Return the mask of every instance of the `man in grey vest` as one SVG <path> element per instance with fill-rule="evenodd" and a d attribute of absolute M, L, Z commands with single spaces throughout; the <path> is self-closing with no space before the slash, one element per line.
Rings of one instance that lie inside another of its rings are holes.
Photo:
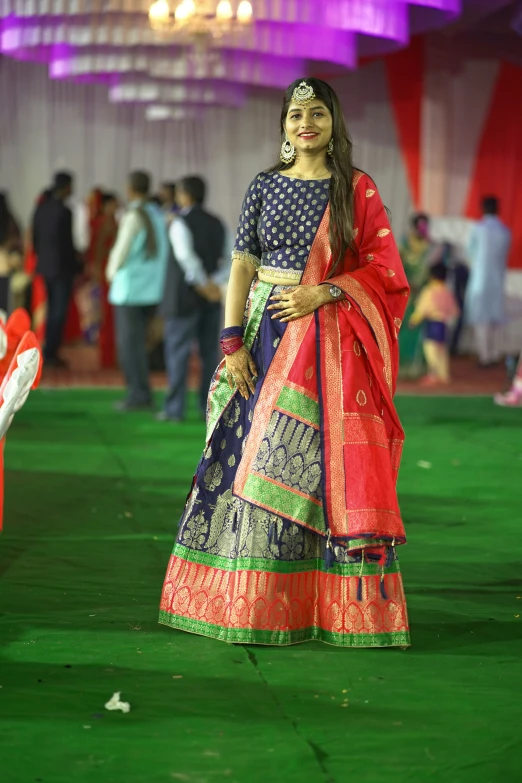
<path fill-rule="evenodd" d="M 181 180 L 176 189 L 176 198 L 180 213 L 172 222 L 169 233 L 172 251 L 160 313 L 165 323 L 165 358 L 168 376 L 169 388 L 165 401 L 164 411 L 157 418 L 163 421 L 180 421 L 184 419 L 189 359 L 194 341 L 197 339 L 202 367 L 201 383 L 198 401 L 201 413 L 204 414 L 210 383 L 218 362 L 218 346 L 222 321 L 221 286 L 229 280 L 233 239 L 220 219 L 203 209 L 206 192 L 205 182 L 199 177 L 191 176 Z"/>

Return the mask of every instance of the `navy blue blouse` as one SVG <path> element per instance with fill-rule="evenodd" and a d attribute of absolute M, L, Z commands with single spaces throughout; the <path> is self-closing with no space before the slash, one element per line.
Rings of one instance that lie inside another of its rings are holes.
<path fill-rule="evenodd" d="M 248 262 L 271 275 L 293 279 L 298 283 L 304 271 L 313 240 L 325 211 L 329 197 L 329 179 L 313 180 L 302 180 L 285 176 L 277 172 L 258 174 L 250 185 L 244 200 L 233 254 L 233 258 Z"/>

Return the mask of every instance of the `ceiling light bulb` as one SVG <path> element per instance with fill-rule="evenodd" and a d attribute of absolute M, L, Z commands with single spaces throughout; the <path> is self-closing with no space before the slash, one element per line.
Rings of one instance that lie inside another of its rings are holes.
<path fill-rule="evenodd" d="M 238 7 L 237 14 L 237 18 L 240 23 L 247 24 L 252 21 L 253 13 L 252 3 L 247 0 L 241 0 Z"/>
<path fill-rule="evenodd" d="M 176 8 L 175 13 L 175 19 L 178 21 L 186 21 L 190 18 L 196 13 L 196 9 L 195 5 L 194 0 L 183 0 L 180 5 Z"/>
<path fill-rule="evenodd" d="M 217 6 L 216 11 L 216 16 L 218 20 L 223 21 L 227 21 L 233 19 L 233 10 L 231 5 L 230 0 L 220 0 Z"/>
<path fill-rule="evenodd" d="M 151 5 L 149 11 L 149 20 L 157 22 L 165 22 L 169 20 L 170 14 L 170 9 L 167 0 L 155 0 Z"/>

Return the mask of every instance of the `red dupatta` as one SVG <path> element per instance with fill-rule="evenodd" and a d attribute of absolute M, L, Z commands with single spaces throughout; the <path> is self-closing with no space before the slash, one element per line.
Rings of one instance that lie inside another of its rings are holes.
<path fill-rule="evenodd" d="M 381 199 L 372 180 L 359 172 L 354 179 L 356 255 L 350 250 L 335 276 L 327 281 L 343 290 L 347 300 L 322 306 L 316 312 L 289 323 L 266 376 L 256 405 L 251 429 L 234 483 L 234 494 L 354 549 L 389 542 L 404 543 L 405 535 L 396 494 L 396 482 L 404 436 L 393 402 L 398 366 L 397 337 L 407 303 L 409 289 L 400 258 Z M 269 475 L 258 469 L 260 451 L 270 447 L 278 416 L 284 416 L 320 433 L 323 458 L 323 494 L 319 497 L 292 486 L 291 481 Z M 316 285 L 326 281 L 332 261 L 328 235 L 330 214 L 327 209 L 315 238 L 302 280 L 302 285 Z"/>

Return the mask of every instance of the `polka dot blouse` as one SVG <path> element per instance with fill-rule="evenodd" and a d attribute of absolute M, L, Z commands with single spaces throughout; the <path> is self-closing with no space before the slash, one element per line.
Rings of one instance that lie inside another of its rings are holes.
<path fill-rule="evenodd" d="M 249 263 L 273 276 L 291 278 L 299 281 L 304 271 L 314 238 L 328 203 L 330 179 L 316 180 L 303 180 L 287 177 L 277 172 L 260 173 L 250 185 L 244 200 L 234 250 L 233 257 Z"/>

